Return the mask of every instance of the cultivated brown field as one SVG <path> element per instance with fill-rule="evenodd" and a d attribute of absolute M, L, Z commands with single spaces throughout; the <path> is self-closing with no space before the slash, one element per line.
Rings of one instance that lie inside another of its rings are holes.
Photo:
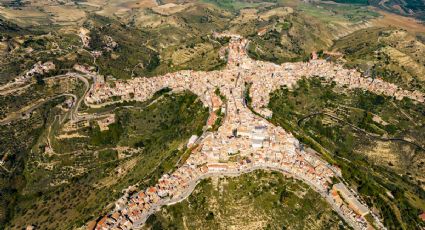
<path fill-rule="evenodd" d="M 371 20 L 371 23 L 376 26 L 381 27 L 395 27 L 402 28 L 410 32 L 417 33 L 417 32 L 424 33 L 425 33 L 425 24 L 421 23 L 415 19 L 390 13 L 374 8 L 378 12 L 382 15 L 382 17 L 375 19 Z"/>

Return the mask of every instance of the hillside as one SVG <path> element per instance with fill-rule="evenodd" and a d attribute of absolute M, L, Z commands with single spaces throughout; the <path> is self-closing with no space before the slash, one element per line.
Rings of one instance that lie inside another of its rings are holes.
<path fill-rule="evenodd" d="M 230 227 L 236 229 L 306 229 L 344 229 L 348 227 L 317 194 L 299 181 L 274 173 L 263 171 L 258 171 L 235 178 L 219 178 L 202 181 L 188 199 L 183 202 L 164 208 L 147 221 L 145 229 L 180 229 L 184 228 L 197 229 L 226 229 Z"/>
<path fill-rule="evenodd" d="M 335 3 L 351 4 L 370 5 L 392 13 L 394 13 L 406 16 L 414 17 L 420 20 L 425 21 L 425 0 L 411 0 L 407 1 L 401 0 L 334 0 Z"/>
<path fill-rule="evenodd" d="M 402 1 L 350 0 L 320 1 L 274 0 L 109 0 L 50 0 L 46 1 L 10 0 L 0 2 L 0 229 L 20 229 L 30 226 L 40 229 L 65 229 L 84 228 L 98 224 L 117 213 L 126 220 L 126 199 L 157 185 L 160 178 L 169 176 L 183 166 L 202 171 L 209 164 L 247 164 L 253 161 L 284 164 L 275 159 L 279 153 L 283 158 L 293 151 L 299 154 L 286 164 L 299 164 L 307 175 L 320 179 L 320 193 L 308 180 L 292 179 L 281 173 L 259 170 L 236 177 L 218 176 L 202 178 L 192 194 L 179 203 L 163 207 L 148 218 L 144 229 L 347 229 L 353 226 L 345 217 L 351 217 L 363 226 L 379 228 L 381 222 L 388 229 L 422 229 L 425 223 L 419 216 L 425 212 L 425 107 L 421 99 L 425 92 L 425 27 L 419 20 L 425 20 L 425 4 L 424 0 Z M 364 215 L 347 208 L 344 215 L 328 201 L 340 193 L 332 194 L 334 184 L 346 185 L 368 212 Z M 322 77 L 342 73 L 359 78 L 344 85 L 325 81 Z M 389 86 L 412 97 L 382 96 Z M 199 165 L 186 162 L 201 154 Z M 371 88 L 376 80 L 383 81 L 374 92 Z M 310 168 L 310 155 L 319 159 Z M 300 74 L 316 70 L 308 79 Z M 366 86 L 358 88 L 359 82 L 368 82 Z M 281 87 L 276 83 L 281 81 L 288 83 Z M 253 101 L 262 106 L 253 107 Z"/>

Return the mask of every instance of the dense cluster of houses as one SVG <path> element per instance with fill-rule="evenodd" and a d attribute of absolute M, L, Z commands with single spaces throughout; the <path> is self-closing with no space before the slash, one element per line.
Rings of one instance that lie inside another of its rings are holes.
<path fill-rule="evenodd" d="M 334 82 L 341 86 L 345 86 L 349 89 L 354 89 L 356 88 L 366 90 L 381 95 L 395 97 L 398 101 L 407 98 L 423 103 L 425 100 L 424 94 L 418 91 L 411 91 L 402 89 L 394 84 L 386 82 L 380 78 L 362 77 L 360 72 L 353 69 L 346 69 L 342 66 L 334 63 L 323 60 L 311 60 L 310 62 L 284 63 L 279 66 L 272 64 L 259 64 L 264 69 L 260 72 L 258 67 L 252 70 L 252 85 L 250 93 L 252 100 L 252 107 L 265 116 L 270 116 L 271 112 L 266 107 L 269 101 L 269 94 L 284 85 L 290 87 L 294 86 L 302 77 L 310 78 L 317 77 L 322 77 L 328 82 Z"/>
<path fill-rule="evenodd" d="M 343 183 L 333 184 L 331 195 L 332 194 L 333 198 L 337 201 L 337 204 L 342 205 L 348 205 L 350 210 L 351 211 L 356 213 L 359 215 L 364 216 L 370 213 L 368 207 L 362 204 L 358 201 L 353 193 L 348 190 L 346 186 Z"/>
<path fill-rule="evenodd" d="M 217 132 L 208 134 L 193 151 L 186 163 L 171 174 L 164 174 L 156 185 L 145 190 L 134 194 L 130 196 L 126 195 L 116 202 L 116 207 L 114 211 L 100 220 L 95 229 L 130 229 L 144 223 L 149 215 L 164 205 L 182 200 L 190 193 L 196 183 L 207 176 L 222 175 L 236 175 L 258 169 L 268 169 L 279 170 L 302 180 L 310 185 L 316 190 L 327 195 L 334 176 L 340 174 L 339 170 L 317 157 L 313 152 L 305 151 L 302 145 L 289 133 L 285 132 L 282 128 L 268 124 L 261 118 L 254 115 L 246 108 L 241 108 L 239 113 L 246 113 L 246 123 L 241 124 L 241 131 L 232 129 L 237 122 L 237 116 L 226 115 L 231 118 L 227 119 Z M 364 224 L 366 222 L 361 215 L 353 215 L 353 210 L 348 217 L 352 218 L 354 223 Z M 238 104 L 229 99 L 228 104 Z M 232 156 L 239 156 L 233 161 Z M 239 102 L 243 98 L 237 98 Z M 232 106 L 228 106 L 230 111 Z"/>
<path fill-rule="evenodd" d="M 238 75 L 242 75 L 244 82 L 253 83 L 249 92 L 252 99 L 252 107 L 263 116 L 268 117 L 272 115 L 271 111 L 266 108 L 269 101 L 269 94 L 280 87 L 285 85 L 289 87 L 293 86 L 303 77 L 309 78 L 316 77 L 322 77 L 329 82 L 333 81 L 339 85 L 344 86 L 350 89 L 358 88 L 382 95 L 394 97 L 399 100 L 406 97 L 419 102 L 425 102 L 424 94 L 418 91 L 410 91 L 402 89 L 394 84 L 386 82 L 379 78 L 362 77 L 360 72 L 353 69 L 346 69 L 341 65 L 323 60 L 312 60 L 308 62 L 286 63 L 280 65 L 250 59 L 246 53 L 245 48 L 247 44 L 247 40 L 233 34 L 228 47 L 228 66 L 223 70 L 207 72 L 187 70 L 151 78 L 136 78 L 126 81 L 116 81 L 113 83 L 96 83 L 87 98 L 88 103 L 95 103 L 100 104 L 115 99 L 144 101 L 152 97 L 154 93 L 166 87 L 168 87 L 178 91 L 186 89 L 191 91 L 198 95 L 205 104 L 211 101 L 207 98 L 215 88 L 230 87 L 235 84 Z"/>
<path fill-rule="evenodd" d="M 250 60 L 244 52 L 245 40 L 239 37 L 232 37 L 229 47 L 229 57 L 230 67 L 223 71 L 201 72 L 183 71 L 153 78 L 137 78 L 126 82 L 118 81 L 113 84 L 103 82 L 95 83 L 86 101 L 90 103 L 106 103 L 112 96 L 119 96 L 122 100 L 129 99 L 144 101 L 152 97 L 155 92 L 165 87 L 175 90 L 189 90 L 197 94 L 206 106 L 210 107 L 211 115 L 220 108 L 224 113 L 223 122 L 217 131 L 204 133 L 201 137 L 193 136 L 188 143 L 192 152 L 186 163 L 172 173 L 163 175 L 156 185 L 135 193 L 127 193 L 115 203 L 115 209 L 96 223 L 88 226 L 92 229 L 132 229 L 143 224 L 149 216 L 162 206 L 180 201 L 188 196 L 200 180 L 210 176 L 235 176 L 258 169 L 268 169 L 280 171 L 305 182 L 327 199 L 340 215 L 356 229 L 366 229 L 368 225 L 364 216 L 370 211 L 341 183 L 333 185 L 332 178 L 341 176 L 340 170 L 319 158 L 313 150 L 307 149 L 293 136 L 280 127 L 276 127 L 263 118 L 254 114 L 246 103 L 245 93 L 248 83 L 252 83 L 251 93 L 254 109 L 262 109 L 267 104 L 269 92 L 282 83 L 293 84 L 303 75 L 313 76 L 314 72 L 307 69 L 316 69 L 317 73 L 324 76 L 332 72 L 334 80 L 350 74 L 350 72 L 320 61 L 309 63 L 298 63 L 279 66 Z M 216 94 L 218 88 L 223 100 Z M 337 71 L 346 71 L 341 74 Z M 341 197 L 340 201 L 335 194 Z M 349 203 L 340 203 L 343 200 Z M 360 88 L 362 83 L 358 83 Z"/>

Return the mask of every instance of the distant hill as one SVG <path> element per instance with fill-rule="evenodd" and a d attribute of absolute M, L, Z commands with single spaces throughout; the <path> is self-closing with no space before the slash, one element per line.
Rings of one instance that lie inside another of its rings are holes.
<path fill-rule="evenodd" d="M 334 0 L 334 2 L 340 3 L 355 4 L 361 4 L 368 5 L 369 3 L 369 1 L 367 0 Z"/>
<path fill-rule="evenodd" d="M 371 5 L 390 12 L 395 13 L 406 16 L 411 16 L 416 18 L 422 21 L 425 21 L 425 0 L 406 0 L 408 1 L 402 0 L 335 0 L 333 1 L 339 3 L 358 4 Z"/>
<path fill-rule="evenodd" d="M 7 34 L 10 35 L 15 35 L 21 33 L 23 33 L 27 30 L 25 29 L 24 29 L 15 24 L 0 18 L 0 37 Z"/>

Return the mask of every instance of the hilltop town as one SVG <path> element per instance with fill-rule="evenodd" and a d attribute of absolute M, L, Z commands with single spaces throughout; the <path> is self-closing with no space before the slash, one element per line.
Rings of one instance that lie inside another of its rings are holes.
<path fill-rule="evenodd" d="M 378 1 L 263 1 L 259 0 L 191 1 L 122 0 L 116 1 L 78 0 L 3 0 L 0 7 L 0 229 L 318 229 L 425 229 L 425 30 L 420 10 L 398 0 Z"/>
<path fill-rule="evenodd" d="M 343 182 L 334 182 L 342 176 L 340 170 L 321 159 L 316 152 L 305 147 L 291 134 L 267 121 L 272 114 L 266 107 L 269 99 L 269 93 L 282 86 L 293 87 L 300 78 L 322 77 L 329 82 L 334 82 L 349 89 L 358 88 L 387 96 L 392 96 L 399 100 L 406 97 L 418 102 L 424 102 L 424 95 L 418 92 L 411 92 L 379 79 L 364 78 L 355 70 L 346 69 L 339 65 L 321 60 L 312 60 L 307 63 L 285 63 L 281 65 L 252 60 L 245 53 L 248 40 L 236 35 L 222 35 L 232 37 L 228 49 L 228 65 L 224 70 L 208 72 L 182 71 L 152 78 L 137 78 L 126 81 L 106 82 L 99 77 L 85 99 L 88 104 L 99 105 L 112 102 L 112 96 L 121 100 L 131 100 L 146 101 L 157 91 L 167 87 L 175 91 L 189 90 L 197 94 L 204 104 L 210 108 L 210 118 L 202 136 L 193 136 L 188 144 L 192 153 L 184 165 L 172 173 L 163 175 L 156 185 L 131 195 L 126 194 L 116 202 L 114 210 L 99 221 L 92 221 L 87 226 L 92 229 L 129 229 L 141 227 L 148 217 L 163 206 L 179 202 L 188 196 L 200 180 L 214 176 L 235 176 L 258 169 L 275 170 L 303 181 L 320 193 L 340 216 L 355 229 L 384 228 L 375 214 L 359 198 L 354 191 L 350 190 Z M 224 114 L 224 118 L 217 131 L 211 131 L 211 125 L 215 123 L 217 110 Z M 252 101 L 249 105 L 246 97 L 247 92 Z M 244 159 L 239 161 L 233 160 L 236 155 Z"/>
<path fill-rule="evenodd" d="M 187 70 L 151 78 L 135 78 L 125 81 L 117 81 L 112 84 L 106 83 L 103 77 L 98 77 L 89 94 L 85 100 L 89 103 L 97 105 L 112 101 L 112 98 L 117 97 L 121 100 L 131 100 L 144 101 L 152 97 L 155 92 L 167 87 L 176 91 L 188 89 L 198 95 L 205 104 L 211 107 L 211 96 L 216 88 L 231 90 L 237 80 L 252 84 L 249 93 L 252 100 L 252 106 L 255 111 L 267 117 L 271 116 L 271 112 L 265 108 L 269 101 L 269 94 L 282 86 L 292 87 L 303 77 L 309 78 L 320 77 L 329 82 L 334 82 L 349 89 L 360 88 L 381 95 L 393 97 L 398 100 L 409 98 L 422 104 L 425 100 L 424 94 L 418 91 L 411 91 L 403 89 L 394 84 L 386 82 L 379 78 L 363 77 L 361 73 L 354 69 L 346 69 L 341 65 L 323 60 L 314 59 L 307 62 L 285 63 L 281 65 L 250 59 L 246 53 L 245 48 L 248 44 L 247 40 L 237 35 L 219 35 L 223 36 L 232 36 L 233 40 L 229 45 L 228 62 L 226 69 L 218 71 L 204 72 Z M 77 66 L 77 70 L 81 70 L 81 66 Z"/>

